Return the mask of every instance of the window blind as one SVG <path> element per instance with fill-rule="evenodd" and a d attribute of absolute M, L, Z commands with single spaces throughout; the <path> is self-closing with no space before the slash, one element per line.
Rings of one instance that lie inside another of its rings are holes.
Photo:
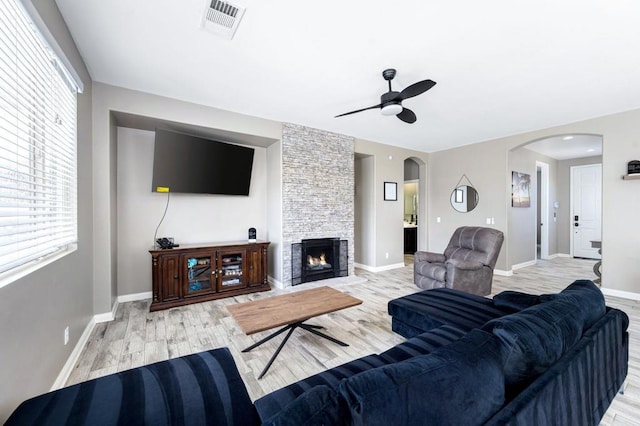
<path fill-rule="evenodd" d="M 3 0 L 0 4 L 0 274 L 53 253 L 60 251 L 77 242 L 77 137 L 76 132 L 77 88 L 59 60 L 41 36 L 18 0 Z"/>

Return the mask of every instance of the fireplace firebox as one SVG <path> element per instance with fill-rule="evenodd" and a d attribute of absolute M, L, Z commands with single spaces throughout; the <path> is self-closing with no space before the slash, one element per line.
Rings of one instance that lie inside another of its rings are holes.
<path fill-rule="evenodd" d="M 316 239 L 303 239 L 301 243 L 292 244 L 292 285 L 325 279 L 344 276 L 348 276 L 347 241 L 336 238 L 320 238 Z"/>

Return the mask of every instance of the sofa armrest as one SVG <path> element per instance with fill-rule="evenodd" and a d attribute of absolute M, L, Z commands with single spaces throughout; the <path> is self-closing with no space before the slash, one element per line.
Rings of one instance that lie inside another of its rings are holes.
<path fill-rule="evenodd" d="M 225 347 L 156 363 L 109 375 L 41 395 L 23 402 L 7 421 L 6 425 L 31 425 L 54 424 L 92 425 L 149 424 L 155 425 L 168 424 L 231 424 L 254 425 L 260 424 L 257 414 L 238 371 L 230 351 Z"/>
<path fill-rule="evenodd" d="M 446 259 L 443 253 L 438 253 L 428 252 L 422 251 L 416 251 L 414 258 L 414 263 L 423 262 L 440 263 L 444 263 Z"/>

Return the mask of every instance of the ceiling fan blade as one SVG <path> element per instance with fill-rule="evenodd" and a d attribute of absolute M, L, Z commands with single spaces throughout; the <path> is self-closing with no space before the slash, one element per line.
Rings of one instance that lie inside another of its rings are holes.
<path fill-rule="evenodd" d="M 436 83 L 429 79 L 412 84 L 401 91 L 399 96 L 401 100 L 404 100 L 421 94 L 432 88 Z"/>
<path fill-rule="evenodd" d="M 404 108 L 401 112 L 396 115 L 399 119 L 405 122 L 410 124 L 416 122 L 417 118 L 414 112 L 406 108 Z"/>
<path fill-rule="evenodd" d="M 377 104 L 379 105 L 376 105 L 353 111 L 352 111 L 335 116 L 334 118 L 336 118 L 352 114 L 360 112 L 371 109 L 380 108 L 381 108 L 382 104 Z"/>

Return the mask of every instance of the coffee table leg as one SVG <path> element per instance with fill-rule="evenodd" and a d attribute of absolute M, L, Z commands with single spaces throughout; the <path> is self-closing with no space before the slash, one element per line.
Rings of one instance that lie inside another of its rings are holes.
<path fill-rule="evenodd" d="M 317 329 L 324 329 L 325 327 L 317 325 L 307 324 L 305 324 L 305 326 L 310 327 Z"/>
<path fill-rule="evenodd" d="M 264 376 L 277 357 L 280 352 L 292 334 L 295 329 L 299 327 L 316 335 L 324 338 L 342 346 L 349 346 L 349 345 L 317 330 L 325 327 L 298 322 L 293 324 L 288 325 L 261 340 L 241 351 L 244 352 L 248 352 L 288 330 L 289 330 L 287 334 L 274 353 L 263 370 L 258 377 L 259 380 Z"/>
<path fill-rule="evenodd" d="M 325 334 L 316 330 L 319 328 L 323 328 L 322 327 L 313 325 L 305 324 L 299 324 L 299 327 L 304 329 L 314 334 L 324 338 L 342 346 L 349 346 L 349 345 L 332 337 Z"/>
<path fill-rule="evenodd" d="M 295 329 L 299 324 L 293 324 L 290 328 L 289 332 L 287 334 L 263 370 L 258 377 L 258 379 L 261 379 L 266 373 L 278 355 L 285 344 L 288 340 Z"/>
<path fill-rule="evenodd" d="M 296 324 L 291 324 L 286 326 L 263 339 L 250 346 L 243 350 L 241 351 L 244 352 L 248 352 L 257 347 L 277 336 L 290 329 L 292 330 L 297 327 L 298 323 L 294 323 Z"/>

